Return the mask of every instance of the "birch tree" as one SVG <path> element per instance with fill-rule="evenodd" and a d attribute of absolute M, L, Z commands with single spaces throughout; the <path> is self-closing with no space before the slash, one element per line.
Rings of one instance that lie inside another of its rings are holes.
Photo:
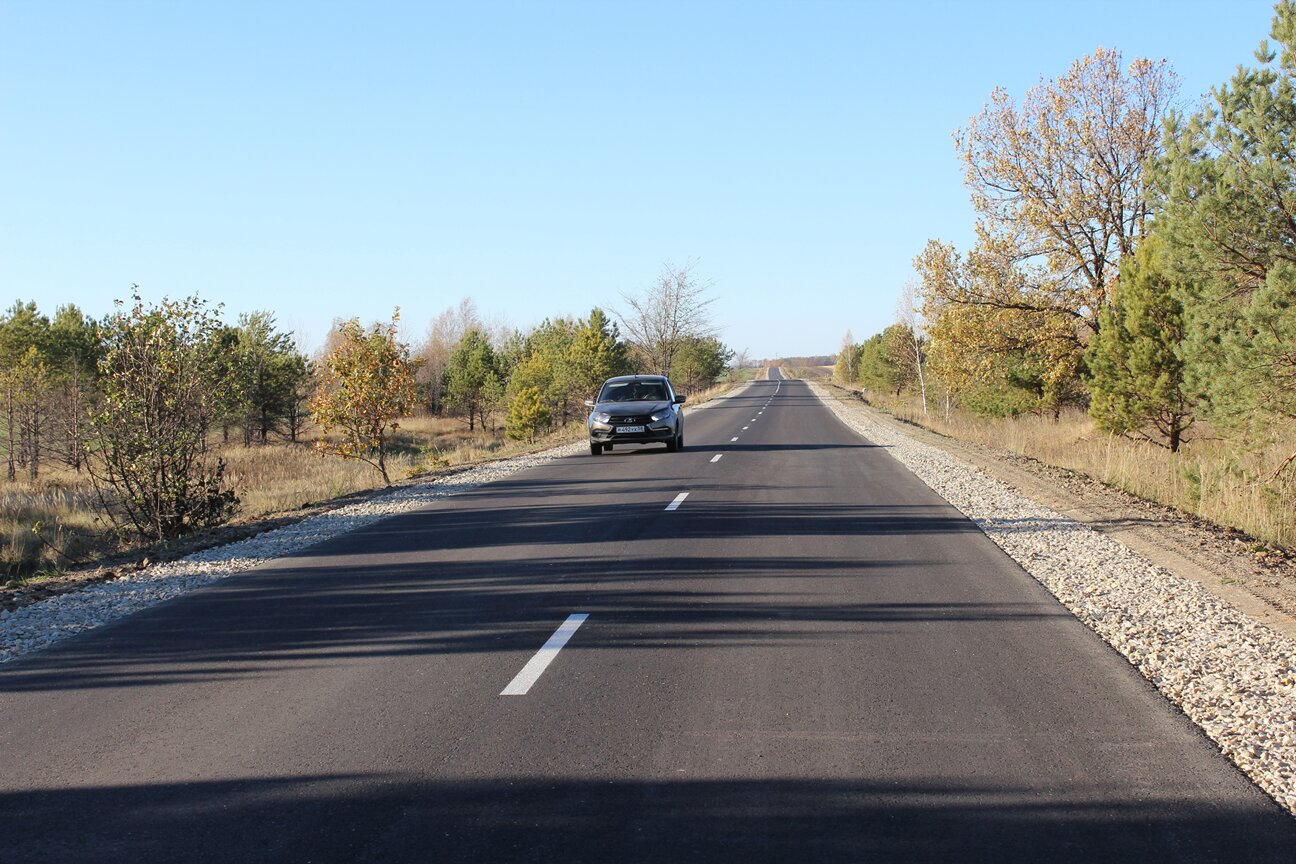
<path fill-rule="evenodd" d="M 921 310 L 921 302 L 917 284 L 911 281 L 905 284 L 897 302 L 896 321 L 906 329 L 906 339 L 898 347 L 901 352 L 901 360 L 909 365 L 918 384 L 924 416 L 928 413 L 925 371 L 926 351 L 926 335 Z"/>
<path fill-rule="evenodd" d="M 716 329 L 710 316 L 710 307 L 715 298 L 710 295 L 711 283 L 700 282 L 694 272 L 696 261 L 691 261 L 682 266 L 666 263 L 655 283 L 640 295 L 622 295 L 629 309 L 620 315 L 621 325 L 640 357 L 642 367 L 647 371 L 668 374 L 672 371 L 675 356 L 687 339 L 700 339 L 715 335 Z"/>

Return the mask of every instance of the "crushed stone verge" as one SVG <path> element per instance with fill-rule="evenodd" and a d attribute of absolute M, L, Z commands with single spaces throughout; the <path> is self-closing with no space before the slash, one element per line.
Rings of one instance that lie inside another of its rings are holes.
<path fill-rule="evenodd" d="M 1296 642 L 1259 623 L 1194 582 L 1151 563 L 1112 538 L 1043 505 L 942 450 L 870 417 L 865 408 L 835 399 L 821 384 L 806 383 L 838 418 L 869 440 L 888 448 L 888 452 L 966 516 L 1075 615 L 1128 660 L 1149 681 L 1196 723 L 1242 771 L 1291 813 L 1296 814 Z"/>

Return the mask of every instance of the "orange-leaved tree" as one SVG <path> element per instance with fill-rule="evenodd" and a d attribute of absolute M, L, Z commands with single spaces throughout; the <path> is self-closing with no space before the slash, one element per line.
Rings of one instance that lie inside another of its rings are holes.
<path fill-rule="evenodd" d="M 323 437 L 315 444 L 318 452 L 366 462 L 377 469 L 387 485 L 391 485 L 387 464 L 390 436 L 399 426 L 398 419 L 410 413 L 417 396 L 415 373 L 418 362 L 411 360 L 409 347 L 398 339 L 399 310 L 395 310 L 390 324 L 376 324 L 367 332 L 355 318 L 338 324 L 336 343 L 321 365 L 321 378 L 310 408 L 314 421 L 322 427 Z M 340 438 L 329 438 L 335 432 L 340 433 Z"/>

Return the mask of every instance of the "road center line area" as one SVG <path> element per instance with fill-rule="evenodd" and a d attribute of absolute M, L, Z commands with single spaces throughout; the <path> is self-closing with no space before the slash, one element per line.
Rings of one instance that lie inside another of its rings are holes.
<path fill-rule="evenodd" d="M 718 462 L 724 454 L 715 454 L 710 461 L 712 463 Z"/>
<path fill-rule="evenodd" d="M 689 495 L 688 491 L 678 494 L 665 508 L 666 511 L 673 511 L 677 509 Z"/>
<path fill-rule="evenodd" d="M 739 440 L 737 436 L 735 436 L 731 438 L 731 442 L 735 442 Z"/>
<path fill-rule="evenodd" d="M 588 613 L 572 613 L 558 628 L 504 689 L 500 696 L 525 695 L 530 689 L 580 626 L 588 617 Z"/>

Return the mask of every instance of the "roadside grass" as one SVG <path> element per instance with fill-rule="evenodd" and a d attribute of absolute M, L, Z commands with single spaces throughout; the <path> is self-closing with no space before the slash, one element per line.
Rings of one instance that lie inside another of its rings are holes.
<path fill-rule="evenodd" d="M 0 585 L 16 578 L 23 581 L 45 573 L 62 571 L 68 564 L 115 551 L 115 535 L 98 515 L 95 493 L 86 476 L 56 471 L 36 481 L 24 480 L 0 483 Z"/>
<path fill-rule="evenodd" d="M 87 474 L 48 464 L 39 480 L 0 481 L 0 585 L 14 586 L 118 553 L 144 552 L 145 546 L 122 539 L 115 527 L 100 515 L 96 493 Z M 310 429 L 299 443 L 273 442 L 263 445 L 222 444 L 214 452 L 226 461 L 225 479 L 240 497 L 240 508 L 233 524 L 243 524 L 382 486 L 380 473 L 366 463 L 317 454 L 313 446 L 318 433 Z M 426 473 L 549 447 L 575 438 L 584 428 L 560 430 L 531 444 L 506 440 L 502 429 L 469 431 L 466 424 L 449 418 L 424 416 L 406 418 L 394 435 L 388 469 L 395 482 Z M 32 529 L 40 525 L 40 536 Z"/>
<path fill-rule="evenodd" d="M 13 587 L 112 555 L 145 553 L 145 547 L 122 536 L 100 513 L 97 497 L 87 474 L 49 464 L 38 481 L 0 481 L 0 587 Z M 225 478 L 241 499 L 234 525 L 251 523 L 382 486 L 381 474 L 364 462 L 319 455 L 313 447 L 319 431 L 310 428 L 298 443 L 274 442 L 264 445 L 220 444 L 215 453 L 226 461 Z M 502 428 L 469 430 L 466 423 L 456 419 L 423 415 L 403 419 L 394 435 L 388 459 L 389 472 L 395 482 L 438 471 L 542 450 L 580 439 L 585 435 L 583 412 L 567 425 L 530 443 L 506 439 Z M 724 382 L 714 387 L 689 393 L 688 406 L 701 404 L 731 388 L 735 382 Z M 40 536 L 32 529 L 39 524 Z"/>
<path fill-rule="evenodd" d="M 1203 425 L 1194 426 L 1195 437 L 1176 454 L 1149 442 L 1129 439 L 1099 431 L 1087 413 L 1077 409 L 1066 411 L 1057 419 L 1028 415 L 1011 418 L 987 418 L 952 409 L 947 420 L 942 406 L 932 403 L 924 416 L 918 396 L 869 393 L 868 402 L 898 418 L 950 437 L 1004 450 L 1082 474 L 1139 497 L 1184 511 L 1216 524 L 1240 530 L 1258 540 L 1289 548 L 1296 547 L 1296 479 L 1290 471 L 1275 480 L 1273 474 L 1296 448 L 1296 423 L 1275 427 L 1271 443 L 1256 450 L 1242 450 L 1215 436 Z"/>
<path fill-rule="evenodd" d="M 783 367 L 788 375 L 796 379 L 823 381 L 832 377 L 833 367 L 815 366 L 794 366 L 792 367 Z"/>
<path fill-rule="evenodd" d="M 746 367 L 744 368 L 730 369 L 728 375 L 729 382 L 734 383 L 740 383 L 755 380 L 762 369 L 759 367 Z"/>

